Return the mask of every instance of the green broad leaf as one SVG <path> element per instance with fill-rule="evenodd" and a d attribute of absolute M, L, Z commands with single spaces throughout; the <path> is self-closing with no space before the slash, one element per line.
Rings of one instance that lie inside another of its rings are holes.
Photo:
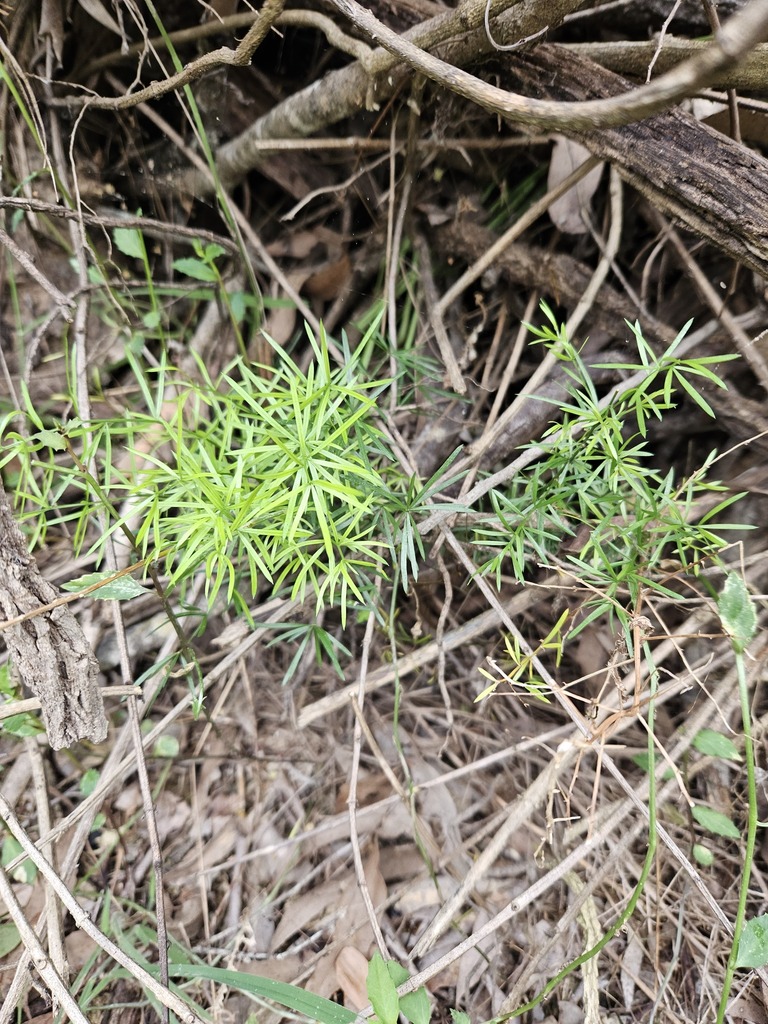
<path fill-rule="evenodd" d="M 217 259 L 224 254 L 226 250 L 222 246 L 217 243 L 209 243 L 205 248 L 203 252 L 203 256 L 206 261 L 210 263 L 214 262 Z"/>
<path fill-rule="evenodd" d="M 768 915 L 764 915 L 747 920 L 740 938 L 736 963 L 736 968 L 760 968 L 768 964 Z"/>
<path fill-rule="evenodd" d="M 85 575 L 62 585 L 62 589 L 72 592 L 77 593 L 104 580 L 110 580 L 89 595 L 94 598 L 104 600 L 129 600 L 146 593 L 146 590 L 128 574 L 113 580 L 114 572 L 99 572 Z"/>
<path fill-rule="evenodd" d="M 465 1012 L 454 1009 L 450 1009 L 450 1013 L 454 1024 L 471 1024 L 471 1019 Z"/>
<path fill-rule="evenodd" d="M 1 862 L 4 869 L 23 852 L 23 848 L 13 836 L 9 835 L 3 840 Z M 33 882 L 37 874 L 37 870 L 30 858 L 25 858 L 15 869 L 12 876 L 14 881 L 27 884 Z"/>
<path fill-rule="evenodd" d="M 15 949 L 21 943 L 21 938 L 15 925 L 8 922 L 8 924 L 0 924 L 0 957 L 4 957 Z"/>
<path fill-rule="evenodd" d="M 296 986 L 251 974 L 204 965 L 174 964 L 169 966 L 169 975 L 176 979 L 192 979 L 199 978 L 267 999 L 323 1024 L 353 1024 L 357 1016 L 354 1012 L 328 1000 L 308 992 Z M 159 967 L 147 964 L 147 969 L 159 976 Z"/>
<path fill-rule="evenodd" d="M 431 1016 L 431 1009 L 430 1000 L 426 990 L 422 985 L 419 989 L 400 998 L 400 1010 L 412 1024 L 429 1024 Z"/>
<path fill-rule="evenodd" d="M 367 977 L 367 992 L 373 1008 L 381 1024 L 397 1024 L 399 1009 L 399 998 L 396 990 L 396 986 L 381 955 L 377 951 L 370 962 Z"/>
<path fill-rule="evenodd" d="M 253 311 L 260 312 L 262 305 L 265 309 L 268 303 L 266 299 L 262 302 L 246 292 L 240 291 L 236 291 L 230 295 L 229 301 L 231 313 L 236 323 L 241 324 L 249 311 Z M 295 305 L 289 301 L 284 303 L 286 307 Z"/>
<path fill-rule="evenodd" d="M 172 758 L 177 756 L 179 752 L 179 742 L 177 738 L 171 735 L 159 736 L 153 747 L 153 755 L 162 758 Z"/>
<path fill-rule="evenodd" d="M 693 847 L 693 857 L 698 864 L 704 867 L 710 867 L 714 862 L 714 856 L 711 850 L 702 844 L 696 843 Z"/>
<path fill-rule="evenodd" d="M 145 255 L 145 248 L 141 232 L 134 228 L 115 228 L 113 232 L 113 239 L 116 246 L 120 252 L 129 257 L 141 259 L 143 260 Z"/>
<path fill-rule="evenodd" d="M 162 312 L 158 309 L 153 309 L 146 312 L 142 317 L 142 323 L 147 330 L 153 331 L 157 329 L 162 320 Z"/>
<path fill-rule="evenodd" d="M 191 257 L 179 258 L 173 262 L 173 268 L 180 273 L 188 277 L 205 282 L 216 282 L 217 276 L 213 268 L 200 260 Z"/>
<path fill-rule="evenodd" d="M 16 699 L 18 698 L 19 688 L 18 684 L 11 678 L 10 668 L 7 662 L 0 667 L 0 694 Z"/>
<path fill-rule="evenodd" d="M 83 775 L 80 781 L 79 787 L 82 795 L 86 797 L 90 795 L 95 789 L 98 783 L 100 776 L 100 772 L 95 768 L 89 768 Z"/>
<path fill-rule="evenodd" d="M 650 759 L 647 752 L 641 752 L 635 755 L 632 755 L 631 760 L 645 772 L 650 772 Z M 662 776 L 662 780 L 666 781 L 674 777 L 674 774 L 671 768 L 666 768 Z M 654 764 L 657 765 L 658 761 L 654 760 Z"/>
<path fill-rule="evenodd" d="M 44 446 L 58 451 L 62 451 L 66 449 L 66 444 L 62 435 L 58 430 L 48 429 L 43 429 L 31 436 L 30 440 Z"/>
<path fill-rule="evenodd" d="M 20 844 L 12 835 L 8 834 L 4 839 L 2 845 L 2 852 L 0 856 L 0 863 L 4 868 L 23 852 Z"/>
<path fill-rule="evenodd" d="M 398 987 L 403 984 L 409 979 L 410 975 L 407 969 L 395 960 L 388 960 L 386 965 L 389 975 L 396 987 Z M 402 1011 L 402 1002 L 401 1009 Z"/>
<path fill-rule="evenodd" d="M 5 718 L 2 722 L 2 729 L 12 735 L 23 737 L 38 735 L 43 729 L 42 725 L 36 717 L 27 713 L 22 713 Z"/>
<path fill-rule="evenodd" d="M 718 611 L 724 630 L 730 635 L 734 650 L 738 653 L 743 652 L 756 633 L 757 627 L 757 620 L 754 606 L 745 583 L 741 576 L 736 573 L 729 573 L 718 603 Z"/>
<path fill-rule="evenodd" d="M 696 822 L 713 834 L 728 838 L 737 839 L 741 838 L 741 833 L 732 821 L 724 814 L 704 805 L 695 805 L 691 810 L 692 816 Z"/>
<path fill-rule="evenodd" d="M 730 737 L 711 729 L 703 729 L 698 732 L 693 740 L 693 747 L 705 755 L 738 762 L 742 759 L 738 749 Z"/>

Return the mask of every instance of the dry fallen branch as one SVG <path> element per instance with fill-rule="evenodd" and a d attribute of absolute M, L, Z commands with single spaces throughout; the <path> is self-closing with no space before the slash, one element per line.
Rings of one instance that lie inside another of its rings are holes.
<path fill-rule="evenodd" d="M 768 215 L 764 200 L 768 185 L 768 161 L 756 152 L 718 132 L 678 108 L 625 127 L 586 130 L 570 129 L 566 133 L 584 144 L 594 156 L 614 164 L 624 180 L 648 198 L 655 207 L 673 217 L 732 257 L 768 277 Z M 611 72 L 569 53 L 565 58 L 560 47 L 542 46 L 531 54 L 522 55 L 507 71 L 516 85 L 546 95 L 578 101 L 594 95 L 623 94 L 628 82 Z"/>
<path fill-rule="evenodd" d="M 35 931 L 28 921 L 12 887 L 4 868 L 0 867 L 0 895 L 11 919 L 12 919 L 37 970 L 51 993 L 65 1011 L 73 1024 L 87 1024 L 87 1019 L 70 993 L 68 982 L 57 970 L 46 952 Z"/>
<path fill-rule="evenodd" d="M 265 0 L 258 17 L 236 49 L 226 47 L 204 54 L 177 73 L 166 79 L 155 82 L 143 89 L 117 97 L 97 97 L 86 102 L 89 107 L 99 109 L 123 110 L 162 96 L 185 86 L 222 66 L 245 66 L 249 64 L 253 55 L 282 11 L 284 0 Z"/>
<path fill-rule="evenodd" d="M 51 611 L 36 615 L 7 629 L 4 638 L 19 676 L 40 701 L 50 743 L 56 749 L 69 746 L 85 738 L 97 743 L 105 738 L 108 728 L 98 681 L 99 667 L 81 628 L 67 606 L 59 606 Z M 0 611 L 6 620 L 29 614 L 56 600 L 58 595 L 54 587 L 43 579 L 15 521 L 5 492 L 0 485 Z"/>
<path fill-rule="evenodd" d="M 316 133 L 362 110 L 376 108 L 412 78 L 412 71 L 385 49 L 376 49 L 364 63 L 359 61 L 331 72 L 274 107 L 216 153 L 217 168 L 222 185 L 231 187 L 264 160 L 263 140 L 303 137 Z M 470 2 L 418 25 L 400 37 L 423 49 L 443 46 L 443 56 L 457 65 L 468 63 L 494 51 L 483 25 L 486 0 L 470 0 Z M 581 0 L 551 0 L 545 11 L 539 0 L 526 0 L 516 3 L 505 0 L 492 0 L 490 7 L 494 36 L 504 43 L 532 35 L 547 27 L 556 27 L 570 13 L 581 6 Z M 190 194 L 200 196 L 210 194 L 213 186 L 206 175 L 190 170 L 178 185 Z"/>
<path fill-rule="evenodd" d="M 645 77 L 650 62 L 658 49 L 658 56 L 653 70 L 659 73 L 671 71 L 692 56 L 705 50 L 710 44 L 702 40 L 692 40 L 667 36 L 660 51 L 655 41 L 645 42 L 630 41 L 592 42 L 573 44 L 563 44 L 563 48 L 581 58 L 593 61 L 619 74 Z M 745 90 L 756 90 L 765 89 L 768 78 L 768 45 L 760 44 L 749 53 L 737 67 L 726 70 L 716 76 L 711 82 L 712 86 Z"/>
<path fill-rule="evenodd" d="M 262 19 L 262 11 L 247 11 L 167 33 L 167 37 L 157 36 L 131 45 L 125 50 L 116 50 L 93 59 L 80 72 L 80 78 L 85 79 L 99 70 L 112 69 L 127 58 L 141 56 L 146 48 L 159 50 L 166 47 L 166 40 L 176 48 L 198 42 L 212 35 L 218 35 L 227 30 L 234 31 L 240 28 L 249 28 L 258 20 Z M 365 57 L 369 51 L 369 47 L 357 39 L 344 35 L 336 24 L 327 16 L 311 10 L 282 11 L 274 23 L 275 27 L 299 25 L 305 27 L 314 27 L 323 32 L 330 44 L 358 59 Z M 236 54 L 247 41 L 245 38 L 235 51 L 228 51 Z M 234 60 L 228 59 L 225 64 L 235 64 Z"/>
<path fill-rule="evenodd" d="M 333 0 L 334 5 L 372 39 L 409 64 L 432 81 L 511 121 L 544 130 L 568 131 L 622 126 L 659 113 L 711 83 L 717 77 L 733 67 L 768 36 L 768 5 L 762 0 L 755 0 L 742 11 L 730 19 L 717 35 L 715 41 L 705 50 L 656 80 L 625 95 L 603 99 L 565 103 L 557 101 L 530 99 L 498 88 L 428 53 L 391 30 L 354 0 Z"/>

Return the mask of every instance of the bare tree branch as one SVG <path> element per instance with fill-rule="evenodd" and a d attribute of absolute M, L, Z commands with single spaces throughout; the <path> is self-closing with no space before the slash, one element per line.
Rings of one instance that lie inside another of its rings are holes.
<path fill-rule="evenodd" d="M 364 109 L 374 109 L 393 95 L 413 73 L 385 49 L 376 49 L 364 62 L 358 61 L 334 71 L 280 103 L 220 149 L 216 155 L 219 178 L 226 189 L 264 161 L 263 140 L 301 138 L 322 130 Z M 445 47 L 444 56 L 457 63 L 466 63 L 493 51 L 483 24 L 487 0 L 473 0 L 416 26 L 400 38 L 410 41 L 421 53 L 423 48 Z M 549 0 L 545 10 L 540 0 L 491 0 L 489 14 L 495 18 L 494 35 L 502 42 L 510 42 L 535 33 L 544 27 L 556 27 L 570 13 L 583 5 L 584 0 Z M 192 169 L 185 174 L 179 186 L 192 195 L 203 196 L 212 193 L 210 178 Z"/>
<path fill-rule="evenodd" d="M 333 4 L 372 39 L 434 82 L 507 119 L 543 130 L 585 129 L 622 126 L 660 112 L 712 82 L 716 77 L 736 64 L 759 43 L 768 38 L 768 2 L 755 0 L 728 21 L 707 49 L 656 80 L 622 96 L 584 102 L 564 103 L 532 99 L 502 90 L 428 53 L 391 30 L 355 0 L 332 0 Z"/>
<path fill-rule="evenodd" d="M 222 66 L 245 66 L 249 64 L 254 53 L 282 11 L 285 0 L 265 0 L 258 16 L 243 39 L 235 49 L 224 47 L 204 54 L 170 77 L 153 83 L 143 89 L 117 97 L 96 97 L 86 102 L 89 107 L 99 109 L 122 110 L 159 97 L 183 87 Z"/>

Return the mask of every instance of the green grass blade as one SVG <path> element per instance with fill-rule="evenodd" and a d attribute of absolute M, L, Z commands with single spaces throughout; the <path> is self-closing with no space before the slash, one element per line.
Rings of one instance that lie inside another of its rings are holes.
<path fill-rule="evenodd" d="M 185 980 L 199 978 L 268 999 L 323 1024 L 351 1024 L 356 1018 L 356 1013 L 331 1001 L 289 984 L 247 973 L 201 965 L 178 964 L 169 966 L 169 973 L 172 978 Z"/>

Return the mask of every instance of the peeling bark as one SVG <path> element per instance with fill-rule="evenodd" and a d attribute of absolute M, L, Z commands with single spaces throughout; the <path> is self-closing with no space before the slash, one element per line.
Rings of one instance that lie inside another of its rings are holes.
<path fill-rule="evenodd" d="M 768 161 L 756 152 L 718 132 L 678 108 L 625 127 L 587 130 L 566 130 L 565 134 L 579 141 L 596 156 L 614 164 L 624 180 L 647 198 L 653 205 L 761 275 L 768 278 L 768 208 L 764 200 L 768 192 Z M 505 67 L 505 82 L 541 98 L 572 101 L 623 94 L 630 86 L 625 79 L 556 46 L 542 45 L 532 53 L 519 55 Z"/>
<path fill-rule="evenodd" d="M 49 740 L 54 750 L 70 746 L 84 738 L 97 743 L 105 738 L 108 728 L 98 681 L 99 667 L 81 627 L 67 606 L 63 605 L 6 628 L 2 634 L 12 659 L 13 669 L 40 702 Z M 0 484 L 0 613 L 5 621 L 36 610 L 60 598 L 60 593 L 42 577 L 13 516 L 7 496 Z"/>

